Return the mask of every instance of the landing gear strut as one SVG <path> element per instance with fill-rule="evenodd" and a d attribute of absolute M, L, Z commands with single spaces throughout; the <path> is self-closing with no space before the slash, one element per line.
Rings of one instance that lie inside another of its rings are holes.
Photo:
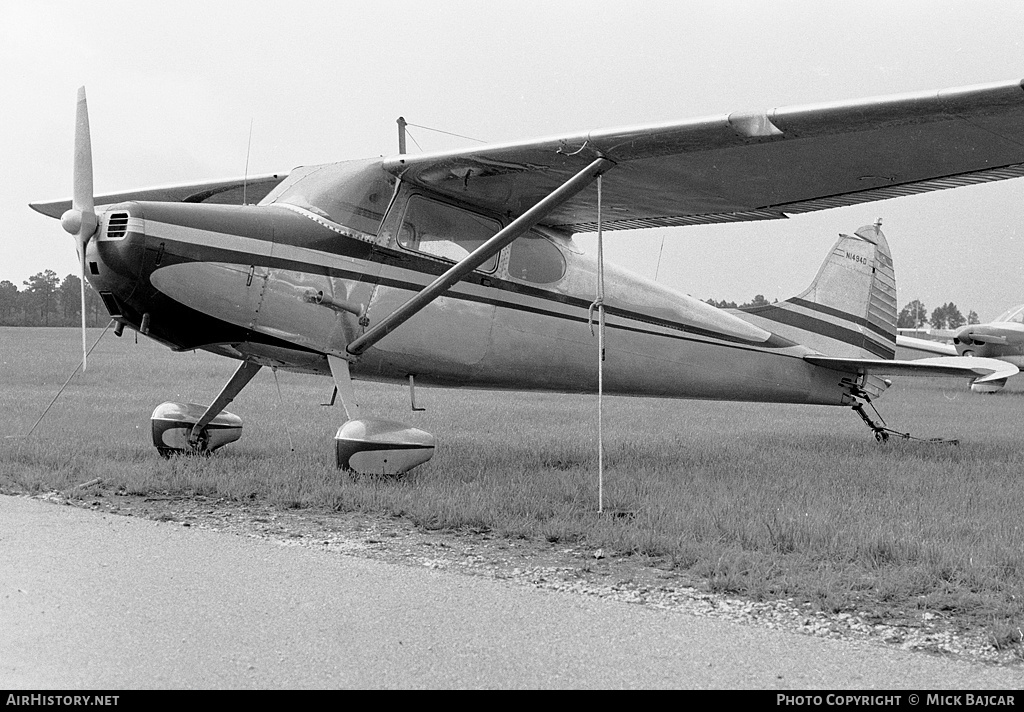
<path fill-rule="evenodd" d="M 857 402 L 852 408 L 856 412 L 872 431 L 876 440 L 880 443 L 887 443 L 889 439 L 889 430 L 884 425 L 884 420 L 882 425 L 878 424 L 869 416 L 864 407 L 864 403 Z M 877 409 L 874 414 L 878 415 Z"/>
<path fill-rule="evenodd" d="M 903 439 L 942 444 L 959 445 L 959 440 L 942 438 L 920 438 L 888 428 L 868 397 L 864 395 L 859 395 L 852 408 L 871 429 L 877 442 L 881 444 L 889 443 L 890 435 L 895 435 Z M 881 423 L 875 421 L 866 411 L 865 405 L 871 405 L 875 415 Z"/>

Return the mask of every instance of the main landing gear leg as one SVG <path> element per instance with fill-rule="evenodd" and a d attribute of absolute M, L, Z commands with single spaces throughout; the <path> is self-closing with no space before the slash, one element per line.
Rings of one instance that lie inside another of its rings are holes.
<path fill-rule="evenodd" d="M 348 360 L 328 354 L 328 362 L 336 385 L 337 393 L 340 397 L 347 417 L 350 419 L 359 418 L 359 409 L 351 379 Z"/>
<path fill-rule="evenodd" d="M 206 438 L 205 429 L 214 419 L 221 412 L 261 369 L 262 365 L 247 361 L 243 361 L 214 401 L 198 421 L 193 426 L 188 441 L 190 446 L 200 452 Z"/>

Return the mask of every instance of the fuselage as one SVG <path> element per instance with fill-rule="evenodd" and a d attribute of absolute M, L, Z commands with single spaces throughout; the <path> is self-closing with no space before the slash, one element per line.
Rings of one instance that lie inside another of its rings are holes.
<path fill-rule="evenodd" d="M 86 252 L 87 275 L 116 319 L 177 350 L 199 349 L 267 365 L 328 375 L 327 354 L 349 358 L 354 378 L 403 381 L 413 374 L 418 384 L 479 388 L 589 392 L 597 389 L 598 353 L 596 295 L 598 263 L 568 236 L 539 228 L 521 237 L 360 356 L 347 354 L 347 346 L 369 326 L 388 315 L 508 222 L 506 217 L 482 214 L 397 183 L 373 161 L 301 169 L 257 206 L 132 202 L 108 207 Z M 839 372 L 810 365 L 801 358 L 812 350 L 671 289 L 606 263 L 604 270 L 606 326 L 604 389 L 611 394 L 845 405 L 848 388 Z"/>

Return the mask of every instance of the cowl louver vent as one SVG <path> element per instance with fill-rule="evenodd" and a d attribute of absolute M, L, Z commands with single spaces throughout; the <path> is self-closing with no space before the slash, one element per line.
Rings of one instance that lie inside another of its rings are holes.
<path fill-rule="evenodd" d="M 129 214 L 124 212 L 118 212 L 111 215 L 108 220 L 106 232 L 107 237 L 111 239 L 119 239 L 125 236 L 128 228 Z"/>

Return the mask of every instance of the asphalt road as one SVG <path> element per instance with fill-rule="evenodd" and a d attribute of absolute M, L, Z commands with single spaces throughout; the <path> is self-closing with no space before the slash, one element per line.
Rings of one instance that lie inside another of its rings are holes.
<path fill-rule="evenodd" d="M 1024 681 L 1021 670 L 973 665 L 925 655 L 793 634 L 590 597 L 534 589 L 512 583 L 386 563 L 167 523 L 100 513 L 23 498 L 0 496 L 0 689 L 331 688 L 585 688 L 1018 690 Z"/>

